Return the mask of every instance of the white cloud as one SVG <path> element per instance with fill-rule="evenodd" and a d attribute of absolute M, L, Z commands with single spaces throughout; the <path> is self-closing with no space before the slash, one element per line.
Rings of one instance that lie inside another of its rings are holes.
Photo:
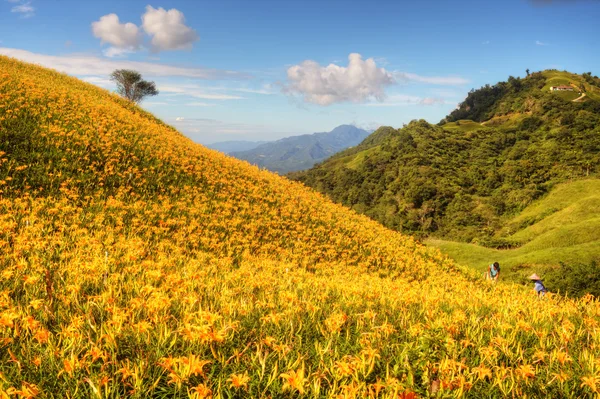
<path fill-rule="evenodd" d="M 450 103 L 441 98 L 437 97 L 423 97 L 410 95 L 400 94 L 390 95 L 384 102 L 371 102 L 364 105 L 371 107 L 395 107 L 413 105 L 429 105 L 448 104 Z"/>
<path fill-rule="evenodd" d="M 239 92 L 250 93 L 255 94 L 272 95 L 277 93 L 271 91 L 267 89 L 260 89 L 240 88 L 233 88 L 229 90 L 231 90 Z"/>
<path fill-rule="evenodd" d="M 537 40 L 535 42 L 536 45 L 541 46 L 547 46 L 550 44 Z"/>
<path fill-rule="evenodd" d="M 32 6 L 30 2 L 23 2 L 23 3 L 16 5 L 11 8 L 11 12 L 16 13 L 21 13 L 23 18 L 28 18 L 33 16 L 35 11 L 35 7 Z M 17 1 L 10 1 L 13 2 L 19 2 Z"/>
<path fill-rule="evenodd" d="M 244 99 L 244 97 L 233 95 L 218 93 L 212 93 L 208 92 L 203 88 L 198 85 L 189 84 L 177 85 L 172 84 L 168 85 L 158 85 L 158 88 L 161 93 L 171 93 L 177 95 L 185 95 L 200 99 L 223 100 L 233 100 Z"/>
<path fill-rule="evenodd" d="M 186 106 L 203 107 L 208 107 L 215 106 L 216 104 L 200 102 L 192 102 L 184 104 Z"/>
<path fill-rule="evenodd" d="M 361 54 L 353 53 L 348 56 L 348 67 L 343 67 L 333 64 L 324 67 L 313 61 L 307 60 L 298 65 L 291 66 L 287 71 L 288 84 L 283 88 L 286 93 L 303 95 L 304 101 L 325 106 L 341 102 L 351 102 L 360 103 L 372 98 L 383 100 L 385 96 L 385 88 L 395 83 L 394 76 L 383 68 L 378 68 L 373 58 L 363 60 Z"/>
<path fill-rule="evenodd" d="M 398 80 L 412 81 L 421 83 L 425 83 L 439 85 L 462 85 L 470 82 L 469 80 L 459 77 L 434 77 L 423 76 L 412 73 L 399 72 L 395 72 L 394 75 Z"/>
<path fill-rule="evenodd" d="M 108 48 L 103 50 L 102 52 L 106 57 L 113 58 L 123 57 L 124 56 L 135 52 L 135 50 L 118 48 L 116 47 L 110 47 Z"/>
<path fill-rule="evenodd" d="M 82 80 L 93 84 L 104 88 L 111 89 L 115 87 L 115 84 L 109 79 L 105 77 L 93 76 L 86 76 L 81 78 Z"/>
<path fill-rule="evenodd" d="M 254 124 L 228 120 L 224 121 L 215 119 L 203 118 L 190 118 L 181 116 L 173 119 L 167 119 L 166 122 L 172 125 L 192 139 L 198 142 L 205 143 L 210 143 L 229 140 L 272 140 L 284 137 L 301 134 L 306 132 L 288 130 L 290 128 L 278 128 L 272 125 Z"/>
<path fill-rule="evenodd" d="M 213 80 L 222 79 L 249 79 L 248 75 L 239 72 L 196 67 L 188 68 L 156 63 L 121 60 L 111 60 L 89 55 L 74 54 L 63 56 L 54 56 L 30 52 L 25 50 L 0 47 L 0 54 L 16 58 L 25 61 L 38 64 L 70 74 L 80 76 L 108 76 L 116 69 L 133 69 L 139 71 L 142 75 L 158 77 L 171 76 Z"/>
<path fill-rule="evenodd" d="M 446 101 L 440 98 L 426 97 L 421 100 L 420 104 L 425 105 L 429 105 L 444 104 L 447 102 Z"/>
<path fill-rule="evenodd" d="M 197 33 L 192 29 L 185 25 L 185 19 L 183 13 L 176 9 L 166 10 L 162 8 L 154 9 L 152 6 L 148 5 L 145 12 L 142 16 L 142 27 L 146 33 L 152 36 L 151 43 L 153 52 L 157 52 L 167 50 L 173 50 L 190 49 L 193 43 L 199 39 Z"/>
<path fill-rule="evenodd" d="M 107 43 L 113 46 L 104 52 L 108 57 L 116 56 L 131 52 L 137 51 L 141 46 L 143 38 L 143 34 L 135 24 L 131 23 L 120 23 L 119 18 L 116 14 L 112 13 L 101 17 L 98 22 L 96 21 L 91 24 L 93 35 L 101 40 L 101 44 Z"/>

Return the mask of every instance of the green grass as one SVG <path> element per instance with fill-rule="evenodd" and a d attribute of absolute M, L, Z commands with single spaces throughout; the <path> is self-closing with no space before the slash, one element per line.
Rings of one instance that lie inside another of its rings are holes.
<path fill-rule="evenodd" d="M 445 129 L 450 130 L 471 131 L 479 129 L 483 127 L 480 123 L 470 120 L 460 120 L 456 122 L 451 122 L 447 123 L 442 126 Z"/>
<path fill-rule="evenodd" d="M 580 96 L 579 92 L 577 91 L 557 91 L 559 92 L 555 92 L 552 94 L 562 98 L 569 101 L 572 101 Z"/>
<path fill-rule="evenodd" d="M 500 127 L 506 129 L 517 128 L 524 118 L 528 117 L 528 114 L 514 113 L 513 114 L 496 116 L 484 122 L 482 122 L 482 126 L 493 127 Z"/>
<path fill-rule="evenodd" d="M 358 169 L 368 155 L 379 151 L 381 146 L 377 146 L 373 147 L 364 151 L 358 153 L 350 157 L 350 160 L 346 159 L 344 160 L 346 161 L 344 166 L 351 169 Z"/>
<path fill-rule="evenodd" d="M 600 258 L 600 179 L 587 179 L 558 185 L 545 197 L 531 205 L 507 223 L 507 227 L 501 233 L 502 237 L 521 244 L 518 248 L 503 250 L 482 247 L 478 245 L 433 239 L 426 240 L 426 244 L 436 247 L 461 264 L 483 272 L 489 263 L 497 261 L 502 265 L 505 276 L 512 280 L 519 280 L 534 271 L 539 273 L 555 267 L 562 263 L 589 263 Z"/>
<path fill-rule="evenodd" d="M 542 90 L 547 92 L 551 86 L 554 86 L 573 83 L 580 88 L 585 88 L 587 97 L 593 100 L 600 100 L 600 88 L 593 86 L 588 83 L 580 76 L 564 71 L 544 71 L 543 73 L 547 80 L 546 84 Z M 572 100 L 578 97 L 580 95 L 576 92 L 570 92 L 554 93 L 561 95 L 561 97 Z M 576 94 L 578 95 L 574 97 L 572 93 Z"/>

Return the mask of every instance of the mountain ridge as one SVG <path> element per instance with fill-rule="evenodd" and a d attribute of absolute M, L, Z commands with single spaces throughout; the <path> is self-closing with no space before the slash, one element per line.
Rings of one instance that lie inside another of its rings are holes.
<path fill-rule="evenodd" d="M 328 132 L 321 132 L 288 137 L 271 142 L 264 143 L 246 151 L 239 151 L 231 152 L 230 155 L 275 172 L 284 173 L 310 168 L 315 164 L 344 149 L 358 144 L 369 135 L 367 131 L 352 125 L 341 125 Z"/>

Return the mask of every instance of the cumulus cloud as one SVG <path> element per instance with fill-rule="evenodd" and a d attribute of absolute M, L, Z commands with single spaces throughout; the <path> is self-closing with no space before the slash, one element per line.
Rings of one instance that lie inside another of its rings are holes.
<path fill-rule="evenodd" d="M 80 76 L 107 76 L 116 69 L 133 69 L 139 71 L 142 75 L 158 77 L 166 76 L 185 77 L 212 80 L 218 79 L 227 80 L 243 80 L 251 77 L 246 74 L 234 71 L 211 69 L 198 67 L 188 68 L 156 63 L 106 59 L 94 56 L 77 54 L 61 56 L 54 56 L 30 52 L 25 50 L 0 47 L 0 54 L 16 58 L 24 61 L 38 64 L 70 74 Z"/>
<path fill-rule="evenodd" d="M 103 16 L 91 24 L 94 36 L 100 39 L 102 44 L 111 44 L 109 48 L 103 51 L 104 55 L 108 57 L 115 57 L 138 51 L 142 48 L 144 40 L 144 31 L 150 38 L 150 46 L 152 51 L 156 53 L 161 51 L 190 49 L 193 43 L 199 39 L 197 32 L 185 24 L 185 18 L 183 13 L 176 9 L 166 10 L 162 8 L 156 9 L 148 5 L 145 13 L 141 16 L 142 22 L 141 28 L 132 22 L 121 23 L 118 16 L 113 13 Z"/>
<path fill-rule="evenodd" d="M 11 10 L 12 13 L 19 13 L 24 18 L 28 18 L 33 16 L 35 11 L 35 7 L 31 6 L 31 2 L 21 2 L 21 3 L 12 7 Z M 19 2 L 19 0 L 15 1 L 10 1 L 14 3 Z"/>
<path fill-rule="evenodd" d="M 199 39 L 197 33 L 192 29 L 185 25 L 185 19 L 183 13 L 176 9 L 166 10 L 162 8 L 156 9 L 148 5 L 145 12 L 142 16 L 142 26 L 145 32 L 152 37 L 151 42 L 153 52 L 168 50 L 173 50 L 190 49 L 193 43 Z"/>
<path fill-rule="evenodd" d="M 120 23 L 118 16 L 113 13 L 101 17 L 98 21 L 92 22 L 92 31 L 94 36 L 100 39 L 102 44 L 108 43 L 113 46 L 104 52 L 105 55 L 111 57 L 138 50 L 141 46 L 143 39 L 143 35 L 139 28 L 134 24 L 130 22 L 126 23 Z"/>
<path fill-rule="evenodd" d="M 394 75 L 383 68 L 378 68 L 373 58 L 363 60 L 361 54 L 353 53 L 348 56 L 348 66 L 344 67 L 333 64 L 322 66 L 315 61 L 307 60 L 298 65 L 291 66 L 287 71 L 288 84 L 284 87 L 284 91 L 291 94 L 297 94 L 303 97 L 304 101 L 324 106 L 342 102 L 351 102 L 360 103 L 372 98 L 382 101 L 385 97 L 385 88 L 395 83 Z"/>

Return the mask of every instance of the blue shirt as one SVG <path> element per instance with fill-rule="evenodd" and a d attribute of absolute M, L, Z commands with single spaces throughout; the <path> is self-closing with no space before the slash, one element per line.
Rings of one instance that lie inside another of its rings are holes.
<path fill-rule="evenodd" d="M 490 273 L 491 277 L 495 277 L 498 273 L 499 272 L 499 268 L 496 268 L 493 264 L 491 265 L 490 266 Z"/>
<path fill-rule="evenodd" d="M 535 288 L 536 293 L 545 292 L 546 290 L 545 286 L 543 284 L 540 280 L 536 280 L 534 290 Z"/>

